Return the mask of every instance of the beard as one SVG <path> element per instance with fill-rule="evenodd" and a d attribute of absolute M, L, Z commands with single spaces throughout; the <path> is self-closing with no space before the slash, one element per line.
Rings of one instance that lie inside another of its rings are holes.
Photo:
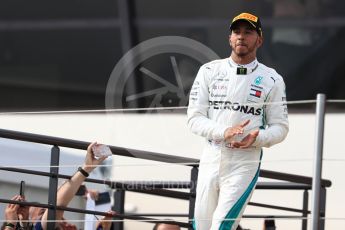
<path fill-rule="evenodd" d="M 240 47 L 236 46 L 232 47 L 232 49 L 236 55 L 240 57 L 244 57 L 251 53 L 255 51 L 255 45 L 254 45 L 251 47 L 247 45 L 243 47 Z"/>

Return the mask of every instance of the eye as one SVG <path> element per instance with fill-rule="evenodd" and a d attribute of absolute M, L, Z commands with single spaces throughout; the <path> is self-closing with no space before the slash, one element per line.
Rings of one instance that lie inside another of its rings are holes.
<path fill-rule="evenodd" d="M 232 32 L 235 34 L 239 34 L 240 32 L 240 30 L 238 29 L 234 29 Z"/>

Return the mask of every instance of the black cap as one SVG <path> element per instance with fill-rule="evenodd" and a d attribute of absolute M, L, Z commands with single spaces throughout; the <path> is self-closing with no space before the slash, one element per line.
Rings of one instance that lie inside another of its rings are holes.
<path fill-rule="evenodd" d="M 257 31 L 260 36 L 262 36 L 262 28 L 260 18 L 252 14 L 248 13 L 242 13 L 233 18 L 233 19 L 230 26 L 230 30 L 232 30 L 237 21 L 245 21 L 249 22 L 250 25 Z"/>

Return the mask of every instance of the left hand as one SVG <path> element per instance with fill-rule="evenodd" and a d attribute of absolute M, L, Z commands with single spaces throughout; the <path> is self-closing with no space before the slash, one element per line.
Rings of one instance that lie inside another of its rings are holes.
<path fill-rule="evenodd" d="M 5 219 L 7 223 L 11 223 L 15 225 L 16 225 L 18 218 L 18 213 L 19 205 L 17 204 L 8 204 L 5 210 Z M 11 200 L 19 201 L 21 198 L 21 196 L 19 195 L 15 195 Z"/>
<path fill-rule="evenodd" d="M 255 142 L 257 137 L 259 133 L 259 130 L 256 130 L 251 132 L 240 141 L 233 141 L 231 142 L 231 146 L 232 148 L 236 148 L 245 149 L 251 147 L 254 142 Z"/>

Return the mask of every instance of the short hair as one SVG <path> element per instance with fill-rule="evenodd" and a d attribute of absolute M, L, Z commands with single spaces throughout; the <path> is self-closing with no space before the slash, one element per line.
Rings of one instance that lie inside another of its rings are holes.
<path fill-rule="evenodd" d="M 153 230 L 157 230 L 159 226 L 160 225 L 163 223 L 156 223 L 153 228 Z"/>

